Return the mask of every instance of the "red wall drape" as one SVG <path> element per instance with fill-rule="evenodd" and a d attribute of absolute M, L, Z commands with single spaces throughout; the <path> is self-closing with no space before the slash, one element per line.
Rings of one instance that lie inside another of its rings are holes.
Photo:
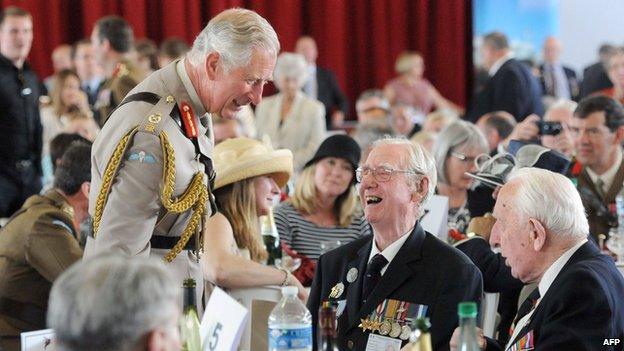
<path fill-rule="evenodd" d="M 394 76 L 394 60 L 401 51 L 407 49 L 420 51 L 424 56 L 426 64 L 425 74 L 443 95 L 462 105 L 466 103 L 471 63 L 471 1 L 465 0 L 202 0 L 0 0 L 1 6 L 17 5 L 33 13 L 34 23 L 34 41 L 29 60 L 41 77 L 51 75 L 50 53 L 55 46 L 62 43 L 70 43 L 89 36 L 95 21 L 103 15 L 117 14 L 126 18 L 133 27 L 136 38 L 148 37 L 158 43 L 168 36 L 178 36 L 192 43 L 195 36 L 214 14 L 231 7 L 241 7 L 253 9 L 268 19 L 278 33 L 283 50 L 292 51 L 299 35 L 308 34 L 316 38 L 319 48 L 319 64 L 334 70 L 341 86 L 349 97 L 352 104 L 359 93 L 368 88 L 383 87 L 386 81 Z"/>

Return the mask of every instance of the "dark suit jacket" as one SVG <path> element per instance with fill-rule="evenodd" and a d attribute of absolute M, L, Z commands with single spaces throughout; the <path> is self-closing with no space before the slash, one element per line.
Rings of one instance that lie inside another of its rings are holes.
<path fill-rule="evenodd" d="M 609 78 L 604 66 L 601 62 L 597 62 L 585 68 L 583 72 L 583 80 L 581 84 L 580 91 L 580 99 L 585 97 L 601 90 L 612 87 L 613 85 Z"/>
<path fill-rule="evenodd" d="M 334 110 L 337 109 L 343 112 L 346 117 L 349 107 L 347 98 L 341 90 L 333 73 L 329 70 L 317 66 L 316 72 L 317 88 L 317 98 L 325 107 L 326 115 L 325 117 L 327 129 L 331 129 L 331 115 Z"/>
<path fill-rule="evenodd" d="M 609 235 L 609 228 L 617 227 L 617 217 L 615 213 L 615 198 L 622 187 L 624 180 L 624 162 L 623 160 L 614 178 L 612 185 L 603 198 L 598 194 L 595 186 L 585 168 L 583 168 L 577 180 L 577 186 L 587 213 L 590 228 L 590 232 L 596 239 L 599 234 Z"/>
<path fill-rule="evenodd" d="M 580 92 L 580 88 L 579 83 L 574 70 L 568 67 L 563 66 L 564 73 L 566 77 L 567 81 L 568 88 L 570 93 L 571 99 L 577 102 L 579 97 Z M 547 91 L 546 82 L 544 72 L 544 64 L 539 66 L 540 76 L 540 83 L 542 91 L 544 95 L 549 95 Z"/>
<path fill-rule="evenodd" d="M 615 265 L 612 258 L 602 254 L 593 242 L 589 241 L 577 250 L 563 268 L 540 301 L 529 321 L 519 333 L 513 343 L 516 343 L 532 331 L 536 350 L 621 350 L 624 333 L 624 278 Z M 621 344 L 617 346 L 603 345 L 605 339 L 619 338 Z M 500 350 L 500 346 L 489 342 L 487 350 Z"/>
<path fill-rule="evenodd" d="M 486 83 L 485 87 L 477 96 L 471 107 L 464 118 L 475 123 L 482 115 L 490 112 L 502 110 L 508 112 L 514 116 L 517 121 L 521 121 L 529 115 L 534 113 L 540 116 L 544 114 L 544 107 L 541 98 L 541 89 L 537 80 L 530 71 L 528 67 L 515 59 L 512 58 L 505 62 L 494 75 Z"/>
<path fill-rule="evenodd" d="M 322 301 L 346 299 L 346 308 L 338 319 L 338 344 L 341 350 L 365 350 L 370 331 L 363 332 L 358 326 L 361 318 L 366 318 L 385 299 L 393 299 L 428 306 L 427 316 L 431 322 L 432 345 L 435 350 L 448 350 L 451 335 L 458 323 L 457 310 L 458 303 L 464 301 L 475 301 L 479 304 L 482 293 L 482 279 L 478 270 L 465 255 L 425 231 L 417 224 L 411 234 L 387 268 L 379 283 L 371 293 L 365 304 L 360 307 L 362 278 L 365 272 L 372 245 L 373 235 L 364 237 L 325 254 L 319 258 L 314 281 L 311 288 L 308 305 L 313 317 L 313 327 L 317 326 L 317 312 Z M 331 289 L 341 281 L 345 286 L 344 293 L 335 299 L 329 297 Z M 358 278 L 352 283 L 348 283 L 346 276 L 348 271 L 354 267 L 358 269 Z"/>

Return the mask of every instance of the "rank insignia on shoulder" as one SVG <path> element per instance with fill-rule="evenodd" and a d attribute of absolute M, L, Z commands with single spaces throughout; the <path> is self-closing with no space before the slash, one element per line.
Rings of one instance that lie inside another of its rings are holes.
<path fill-rule="evenodd" d="M 333 287 L 332 288 L 329 297 L 334 299 L 340 297 L 344 291 L 344 285 L 341 281 L 340 283 L 338 283 Z"/>
<path fill-rule="evenodd" d="M 156 162 L 156 158 L 151 154 L 147 153 L 144 151 L 140 151 L 136 152 L 132 152 L 128 157 L 128 161 L 137 161 L 140 163 L 155 164 Z"/>

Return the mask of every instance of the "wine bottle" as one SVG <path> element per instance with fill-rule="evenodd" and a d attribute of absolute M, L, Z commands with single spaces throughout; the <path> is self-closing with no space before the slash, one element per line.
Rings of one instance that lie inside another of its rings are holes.
<path fill-rule="evenodd" d="M 261 232 L 264 244 L 268 253 L 267 265 L 276 265 L 276 260 L 280 260 L 282 256 L 281 246 L 280 244 L 279 235 L 275 223 L 272 208 L 270 208 L 268 214 L 261 217 Z"/>
<path fill-rule="evenodd" d="M 319 349 L 321 351 L 339 351 L 336 339 L 336 307 L 334 303 L 327 301 L 322 303 L 322 305 L 319 311 L 319 322 L 318 328 L 320 339 L 318 343 Z"/>
<path fill-rule="evenodd" d="M 201 351 L 201 343 L 199 330 L 200 326 L 196 303 L 196 291 L 195 293 L 196 284 L 195 279 L 190 278 L 183 281 L 183 315 L 181 323 L 181 336 L 183 345 L 182 350 L 185 351 Z"/>

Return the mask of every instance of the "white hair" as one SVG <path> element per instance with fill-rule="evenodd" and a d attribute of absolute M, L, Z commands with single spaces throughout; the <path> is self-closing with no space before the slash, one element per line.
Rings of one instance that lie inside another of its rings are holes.
<path fill-rule="evenodd" d="M 108 255 L 77 262 L 61 275 L 54 283 L 50 293 L 47 320 L 48 326 L 55 330 L 57 350 L 62 351 L 97 350 L 102 351 L 120 351 L 133 350 L 142 337 L 156 328 L 164 328 L 176 320 L 181 300 L 181 283 L 177 285 L 163 263 L 141 258 L 129 258 L 124 256 Z"/>
<path fill-rule="evenodd" d="M 544 117 L 544 121 L 546 121 L 550 120 L 550 114 L 555 110 L 564 110 L 569 112 L 572 114 L 575 110 L 578 105 L 578 103 L 571 100 L 563 99 L 558 99 L 551 104 L 545 113 Z"/>
<path fill-rule="evenodd" d="M 301 88 L 306 82 L 308 78 L 308 73 L 307 64 L 303 55 L 289 52 L 283 52 L 278 56 L 273 75 L 274 75 L 274 83 L 279 90 L 282 90 L 281 81 L 282 78 L 296 78 L 298 87 Z"/>
<path fill-rule="evenodd" d="M 547 230 L 562 238 L 585 238 L 589 232 L 589 226 L 584 207 L 580 195 L 570 179 L 560 174 L 546 170 L 530 167 L 515 170 L 510 176 L 508 182 L 515 181 L 518 185 L 514 198 L 516 210 L 526 216 L 537 219 Z"/>
<path fill-rule="evenodd" d="M 477 149 L 480 153 L 484 153 L 488 151 L 488 144 L 482 132 L 473 124 L 462 120 L 458 120 L 445 127 L 437 136 L 433 146 L 433 155 L 437 169 L 438 177 L 441 183 L 448 184 L 447 176 L 446 159 L 450 156 L 451 152 L 460 148 Z"/>
<path fill-rule="evenodd" d="M 223 11 L 211 20 L 196 38 L 191 49 L 187 55 L 191 63 L 196 66 L 202 65 L 209 54 L 214 52 L 218 53 L 223 61 L 223 66 L 226 71 L 249 64 L 254 49 L 263 49 L 277 57 L 280 47 L 277 35 L 272 26 L 262 17 L 253 11 L 237 8 Z"/>
<path fill-rule="evenodd" d="M 421 205 L 425 203 L 433 194 L 437 185 L 437 175 L 435 163 L 432 157 L 426 149 L 418 144 L 413 143 L 408 139 L 401 137 L 388 137 L 375 141 L 373 144 L 373 149 L 379 146 L 386 145 L 403 145 L 408 151 L 408 157 L 406 161 L 408 169 L 423 175 L 428 179 L 428 191 L 423 198 L 421 202 Z M 423 213 L 424 209 L 420 206 L 419 218 Z"/>

